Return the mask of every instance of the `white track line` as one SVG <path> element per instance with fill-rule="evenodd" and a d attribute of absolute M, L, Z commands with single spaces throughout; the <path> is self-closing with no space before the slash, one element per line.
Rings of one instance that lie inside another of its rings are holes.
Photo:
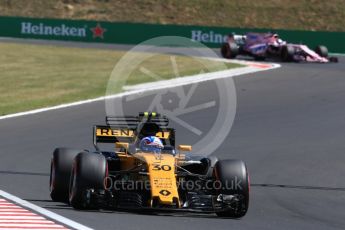
<path fill-rule="evenodd" d="M 243 64 L 248 65 L 247 67 L 237 68 L 215 72 L 208 73 L 204 73 L 191 76 L 187 76 L 173 79 L 141 84 L 132 86 L 124 87 L 124 89 L 129 91 L 113 95 L 100 97 L 61 105 L 27 111 L 1 116 L 0 115 L 0 120 L 1 120 L 40 113 L 48 111 L 66 108 L 91 103 L 108 99 L 119 98 L 126 96 L 142 93 L 149 91 L 163 89 L 172 88 L 178 86 L 186 85 L 196 83 L 225 78 L 230 78 L 241 75 L 274 69 L 280 67 L 280 64 L 266 63 L 258 63 L 245 61 L 235 60 L 230 61 L 218 58 L 211 59 L 212 60 L 221 61 L 225 61 Z"/>
<path fill-rule="evenodd" d="M 37 228 L 44 229 L 42 228 L 53 229 L 67 229 L 63 226 L 55 223 L 47 222 L 44 221 L 49 221 L 42 217 L 44 216 L 70 227 L 76 229 L 89 230 L 93 230 L 88 227 L 69 219 L 45 209 L 17 197 L 4 191 L 0 190 L 0 196 L 5 198 L 8 200 L 0 199 L 1 203 L 9 202 L 7 200 L 11 201 L 19 205 L 35 212 L 35 213 L 24 213 L 9 212 L 8 214 L 0 213 L 0 230 L 4 229 L 9 228 L 13 229 L 18 226 L 20 226 L 26 229 L 33 229 Z M 37 222 L 27 223 L 31 221 L 43 222 L 39 224 Z M 6 223 L 5 220 L 9 222 L 13 221 L 14 223 Z M 21 222 L 17 222 L 18 219 Z M 34 214 L 37 213 L 41 215 Z M 20 227 L 17 229 L 21 229 Z"/>

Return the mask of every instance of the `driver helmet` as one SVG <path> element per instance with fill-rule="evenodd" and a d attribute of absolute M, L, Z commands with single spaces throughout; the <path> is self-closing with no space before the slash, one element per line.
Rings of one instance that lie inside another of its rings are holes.
<path fill-rule="evenodd" d="M 147 136 L 149 137 L 144 137 L 140 142 L 139 147 L 142 151 L 147 152 L 151 152 L 160 153 L 163 148 L 164 147 L 162 142 L 158 137 L 152 136 Z"/>
<path fill-rule="evenodd" d="M 271 45 L 276 46 L 274 47 L 278 47 L 280 43 L 281 42 L 278 42 L 282 40 L 280 39 L 278 34 L 272 34 L 271 41 Z"/>
<path fill-rule="evenodd" d="M 286 42 L 279 38 L 277 41 L 277 43 L 281 45 L 285 45 L 286 43 Z"/>

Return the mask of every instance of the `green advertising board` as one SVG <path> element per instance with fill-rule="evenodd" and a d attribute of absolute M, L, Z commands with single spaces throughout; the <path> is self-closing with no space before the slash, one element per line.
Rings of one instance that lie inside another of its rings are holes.
<path fill-rule="evenodd" d="M 242 34 L 248 32 L 267 32 L 269 29 L 249 29 L 235 28 L 213 27 L 182 25 L 165 25 L 151 24 L 131 23 L 111 22 L 95 21 L 51 19 L 25 18 L 13 17 L 0 17 L 0 37 L 6 37 L 23 38 L 53 40 L 71 41 L 92 42 L 118 44 L 137 44 L 151 38 L 162 36 L 183 36 L 202 43 L 213 48 L 219 47 L 226 39 L 227 34 L 232 33 Z M 326 45 L 330 52 L 345 53 L 345 32 L 323 32 L 303 31 L 275 30 L 274 32 L 279 33 L 282 38 L 292 43 L 303 43 L 308 45 L 312 48 L 317 45 Z"/>

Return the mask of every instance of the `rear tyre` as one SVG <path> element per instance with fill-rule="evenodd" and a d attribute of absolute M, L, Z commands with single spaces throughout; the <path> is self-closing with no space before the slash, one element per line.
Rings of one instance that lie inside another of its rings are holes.
<path fill-rule="evenodd" d="M 217 216 L 224 217 L 239 218 L 244 216 L 247 212 L 249 204 L 249 188 L 250 186 L 249 177 L 246 166 L 244 162 L 240 160 L 221 160 L 216 163 L 215 169 L 215 174 L 216 180 L 220 181 L 222 187 L 219 191 L 218 190 L 219 194 L 232 195 L 238 195 L 241 197 L 240 202 L 237 209 L 229 209 L 225 211 L 216 212 Z"/>
<path fill-rule="evenodd" d="M 78 209 L 87 209 L 91 207 L 89 197 L 87 197 L 87 190 L 92 189 L 97 190 L 104 189 L 104 180 L 106 176 L 107 170 L 107 163 L 105 158 L 103 155 L 84 152 L 77 155 L 73 164 L 70 182 L 69 197 L 69 201 L 73 208 Z"/>
<path fill-rule="evenodd" d="M 331 62 L 338 63 L 338 58 L 336 57 L 329 57 L 329 61 Z"/>
<path fill-rule="evenodd" d="M 50 180 L 50 195 L 53 201 L 60 202 L 68 202 L 69 190 L 69 185 L 70 177 L 73 161 L 76 155 L 82 151 L 74 149 L 66 148 L 56 148 L 53 153 L 53 157 L 51 161 Z"/>
<path fill-rule="evenodd" d="M 221 53 L 224 58 L 230 59 L 234 58 L 238 55 L 239 51 L 239 50 L 238 46 L 234 43 L 232 42 L 228 42 L 230 43 L 224 43 L 221 48 Z"/>
<path fill-rule="evenodd" d="M 327 58 L 328 56 L 328 51 L 327 47 L 320 45 L 316 47 L 315 50 L 315 51 L 319 56 Z"/>
<path fill-rule="evenodd" d="M 283 46 L 281 52 L 281 60 L 284 62 L 292 62 L 294 60 L 293 57 L 295 53 L 295 49 L 291 46 Z"/>

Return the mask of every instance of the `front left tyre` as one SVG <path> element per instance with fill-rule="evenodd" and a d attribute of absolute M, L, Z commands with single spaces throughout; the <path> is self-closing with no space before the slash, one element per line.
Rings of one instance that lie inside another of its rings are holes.
<path fill-rule="evenodd" d="M 224 210 L 216 212 L 217 216 L 224 217 L 237 218 L 241 218 L 247 213 L 249 205 L 249 193 L 250 185 L 249 176 L 246 165 L 243 161 L 239 160 L 220 160 L 216 164 L 214 173 L 216 181 L 219 181 L 222 187 L 218 192 L 219 194 L 228 195 L 233 195 L 237 196 L 239 200 L 236 208 L 231 208 Z"/>
<path fill-rule="evenodd" d="M 320 45 L 315 48 L 315 52 L 320 56 L 326 58 L 328 57 L 328 51 L 327 47 Z"/>
<path fill-rule="evenodd" d="M 281 56 L 281 60 L 284 62 L 290 62 L 294 61 L 294 58 L 295 50 L 292 46 L 286 45 L 282 47 L 280 55 Z"/>

